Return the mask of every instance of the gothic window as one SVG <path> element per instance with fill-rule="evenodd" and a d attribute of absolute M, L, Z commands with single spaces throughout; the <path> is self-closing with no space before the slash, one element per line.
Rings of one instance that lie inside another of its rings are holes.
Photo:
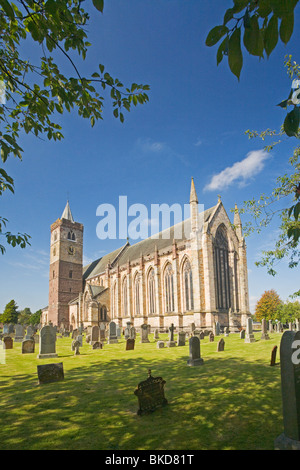
<path fill-rule="evenodd" d="M 102 306 L 100 310 L 100 320 L 102 321 L 106 321 L 107 319 L 107 310 L 106 306 Z"/>
<path fill-rule="evenodd" d="M 151 270 L 148 277 L 148 300 L 149 310 L 149 314 L 153 314 L 156 313 L 155 291 L 155 276 L 154 269 L 151 269 Z"/>
<path fill-rule="evenodd" d="M 72 239 L 71 232 L 68 232 L 68 237 L 67 235 L 68 240 L 71 240 Z"/>
<path fill-rule="evenodd" d="M 190 263 L 188 260 L 186 260 L 183 267 L 183 289 L 184 307 L 185 311 L 191 311 L 194 309 L 193 292 L 193 284 L 192 271 Z"/>
<path fill-rule="evenodd" d="M 57 255 L 56 254 L 56 248 L 54 246 L 53 252 L 53 256 Z"/>
<path fill-rule="evenodd" d="M 71 279 L 73 276 L 72 277 L 73 273 L 71 269 L 69 272 L 69 278 Z"/>
<path fill-rule="evenodd" d="M 75 241 L 75 235 L 76 234 L 72 233 L 72 240 Z"/>
<path fill-rule="evenodd" d="M 238 278 L 238 260 L 237 253 L 234 253 L 234 273 L 235 291 L 236 304 L 235 307 L 236 311 L 239 311 L 239 297 Z"/>
<path fill-rule="evenodd" d="M 168 312 L 173 312 L 174 310 L 174 285 L 173 272 L 171 264 L 168 264 L 167 268 L 165 270 L 164 280 L 165 286 L 165 311 Z"/>
<path fill-rule="evenodd" d="M 218 229 L 216 233 L 214 244 L 214 262 L 216 285 L 216 307 L 219 309 L 229 309 L 231 306 L 231 299 L 230 282 L 229 269 L 228 242 L 227 235 L 225 227 L 221 225 Z"/>
<path fill-rule="evenodd" d="M 141 275 L 139 274 L 137 274 L 135 278 L 134 286 L 134 290 L 135 308 L 135 313 L 137 316 L 141 315 Z"/>
<path fill-rule="evenodd" d="M 128 313 L 128 304 L 127 287 L 127 278 L 125 277 L 123 282 L 122 289 L 122 306 L 123 312 L 122 312 L 124 317 L 126 317 Z"/>

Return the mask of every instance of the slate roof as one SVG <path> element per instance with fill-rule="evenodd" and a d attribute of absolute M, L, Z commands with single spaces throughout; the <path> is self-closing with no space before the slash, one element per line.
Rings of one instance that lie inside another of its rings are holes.
<path fill-rule="evenodd" d="M 128 242 L 120 248 L 91 263 L 83 268 L 83 274 L 84 280 L 94 277 L 104 272 L 109 261 L 112 267 L 117 264 L 122 265 L 126 264 L 129 260 L 131 262 L 139 259 L 141 255 L 146 256 L 154 252 L 156 248 L 160 251 L 169 247 L 172 246 L 173 240 L 182 241 L 189 239 L 191 231 L 191 219 L 188 219 L 159 233 L 154 237 L 150 237 L 131 246 Z M 200 213 L 200 220 L 202 219 L 201 215 L 203 214 L 203 223 L 207 222 L 217 206 L 215 206 Z"/>

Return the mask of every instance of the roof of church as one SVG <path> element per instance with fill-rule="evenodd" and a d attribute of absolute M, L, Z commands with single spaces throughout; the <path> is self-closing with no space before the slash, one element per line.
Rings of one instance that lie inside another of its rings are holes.
<path fill-rule="evenodd" d="M 68 200 L 62 215 L 61 218 L 62 220 L 63 218 L 72 222 L 73 224 L 74 222 L 74 221 L 71 210 L 69 205 L 69 201 Z"/>
<path fill-rule="evenodd" d="M 125 245 L 118 249 L 91 263 L 83 268 L 83 276 L 85 280 L 96 276 L 104 272 L 109 261 L 112 267 L 118 263 L 120 266 L 125 264 L 129 261 L 138 260 L 142 255 L 145 256 L 155 252 L 155 249 L 162 250 L 172 245 L 174 239 L 177 241 L 182 241 L 190 238 L 191 228 L 191 219 L 189 218 L 159 233 L 154 237 L 147 238 L 131 246 L 128 242 Z M 200 217 L 203 213 L 203 222 L 207 222 L 217 206 L 215 206 L 200 213 Z"/>

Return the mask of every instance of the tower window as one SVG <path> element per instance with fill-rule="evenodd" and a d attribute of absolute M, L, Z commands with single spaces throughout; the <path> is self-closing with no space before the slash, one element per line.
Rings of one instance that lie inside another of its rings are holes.
<path fill-rule="evenodd" d="M 69 273 L 69 278 L 72 278 L 72 270 L 70 270 Z"/>
<path fill-rule="evenodd" d="M 53 279 L 55 276 L 55 271 L 53 269 Z"/>

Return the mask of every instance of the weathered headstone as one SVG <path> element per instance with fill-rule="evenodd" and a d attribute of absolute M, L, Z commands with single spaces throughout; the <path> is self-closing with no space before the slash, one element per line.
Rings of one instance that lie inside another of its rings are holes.
<path fill-rule="evenodd" d="M 164 343 L 165 345 L 164 341 L 157 341 L 157 348 L 159 349 L 164 348 Z"/>
<path fill-rule="evenodd" d="M 30 324 L 27 328 L 26 335 L 25 339 L 31 339 L 35 333 L 34 327 L 31 325 Z"/>
<path fill-rule="evenodd" d="M 80 333 L 76 338 L 76 339 L 79 343 L 79 346 L 82 347 L 83 343 L 83 337 Z"/>
<path fill-rule="evenodd" d="M 109 324 L 109 331 L 108 344 L 113 344 L 118 343 L 116 328 L 116 323 L 113 321 L 112 320 Z"/>
<path fill-rule="evenodd" d="M 224 328 L 224 336 L 227 337 L 229 336 L 230 331 L 228 326 Z"/>
<path fill-rule="evenodd" d="M 94 326 L 92 327 L 91 336 L 91 340 L 92 342 L 96 342 L 99 341 L 99 328 L 98 326 Z"/>
<path fill-rule="evenodd" d="M 267 323 L 266 319 L 263 318 L 261 323 L 262 327 L 262 331 L 261 338 L 263 340 L 269 340 L 270 338 L 267 331 Z"/>
<path fill-rule="evenodd" d="M 275 366 L 276 364 L 276 359 L 277 349 L 277 345 L 275 345 L 272 350 L 271 355 L 270 367 L 271 366 Z"/>
<path fill-rule="evenodd" d="M 154 340 L 159 340 L 159 330 L 157 327 L 154 331 Z"/>
<path fill-rule="evenodd" d="M 217 352 L 221 352 L 224 351 L 225 346 L 225 342 L 223 338 L 222 338 L 218 341 L 217 346 Z"/>
<path fill-rule="evenodd" d="M 286 450 L 300 450 L 300 356 L 300 332 L 290 331 L 285 331 L 281 339 L 280 350 L 281 384 L 282 403 L 284 431 L 275 441 L 275 449 Z"/>
<path fill-rule="evenodd" d="M 143 324 L 142 326 L 141 324 L 141 338 L 140 342 L 143 343 L 149 343 L 148 333 L 149 329 L 148 331 L 148 326 L 147 324 Z"/>
<path fill-rule="evenodd" d="M 30 339 L 26 340 L 26 339 L 22 341 L 22 354 L 33 353 L 35 352 L 35 341 L 32 339 Z"/>
<path fill-rule="evenodd" d="M 106 337 L 106 330 L 105 325 L 104 323 L 100 323 L 100 341 L 103 342 L 105 341 Z"/>
<path fill-rule="evenodd" d="M 133 338 L 128 338 L 126 342 L 126 350 L 134 350 L 135 344 L 135 339 Z"/>
<path fill-rule="evenodd" d="M 250 343 L 255 342 L 255 340 L 253 332 L 253 322 L 251 317 L 248 317 L 247 320 L 247 325 L 245 339 L 245 343 Z"/>
<path fill-rule="evenodd" d="M 98 349 L 103 349 L 103 344 L 99 341 L 95 341 L 90 344 L 92 344 L 92 348 L 93 350 Z"/>
<path fill-rule="evenodd" d="M 39 380 L 39 384 L 49 383 L 64 380 L 64 376 L 63 363 L 56 363 L 54 364 L 50 364 L 38 365 L 37 368 L 38 378 Z"/>
<path fill-rule="evenodd" d="M 2 339 L 3 350 L 4 349 L 13 349 L 13 340 L 11 336 L 4 336 Z"/>
<path fill-rule="evenodd" d="M 245 339 L 245 331 L 243 328 L 240 332 L 240 339 Z"/>
<path fill-rule="evenodd" d="M 210 332 L 209 335 L 209 342 L 214 342 L 214 336 L 213 332 Z"/>
<path fill-rule="evenodd" d="M 129 337 L 132 339 L 136 339 L 136 330 L 134 326 L 132 326 L 129 331 Z"/>
<path fill-rule="evenodd" d="M 166 406 L 168 403 L 164 393 L 164 386 L 166 382 L 160 377 L 151 377 L 151 371 L 149 368 L 148 375 L 148 379 L 139 383 L 136 390 L 134 392 L 138 399 L 139 404 L 139 408 L 137 412 L 138 415 L 141 415 L 155 411 L 159 407 Z"/>
<path fill-rule="evenodd" d="M 186 334 L 184 331 L 179 331 L 178 333 L 177 342 L 177 346 L 185 346 Z"/>
<path fill-rule="evenodd" d="M 17 324 L 15 330 L 15 336 L 14 341 L 17 342 L 21 342 L 23 341 L 24 333 L 24 328 L 21 324 Z"/>
<path fill-rule="evenodd" d="M 117 325 L 116 331 L 117 333 L 117 339 L 121 339 L 121 328 Z"/>
<path fill-rule="evenodd" d="M 216 321 L 215 324 L 215 336 L 219 336 L 220 334 L 220 325 L 219 321 Z"/>
<path fill-rule="evenodd" d="M 202 365 L 204 361 L 201 357 L 200 352 L 200 340 L 198 336 L 192 336 L 189 340 L 189 358 L 187 362 L 188 367 L 189 366 L 195 366 Z"/>
<path fill-rule="evenodd" d="M 168 340 L 166 344 L 167 346 L 168 347 L 172 347 L 176 346 L 176 342 L 174 340 L 174 332 L 175 328 L 173 322 L 169 328 L 169 342 Z"/>
<path fill-rule="evenodd" d="M 9 326 L 8 324 L 4 324 L 3 327 L 3 333 L 4 335 L 9 334 Z"/>
<path fill-rule="evenodd" d="M 41 359 L 44 358 L 50 358 L 57 357 L 56 348 L 56 333 L 52 325 L 47 325 L 42 328 L 40 332 L 39 353 L 37 357 Z"/>
<path fill-rule="evenodd" d="M 272 320 L 269 320 L 268 324 L 269 328 L 269 333 L 273 333 L 273 325 Z"/>

